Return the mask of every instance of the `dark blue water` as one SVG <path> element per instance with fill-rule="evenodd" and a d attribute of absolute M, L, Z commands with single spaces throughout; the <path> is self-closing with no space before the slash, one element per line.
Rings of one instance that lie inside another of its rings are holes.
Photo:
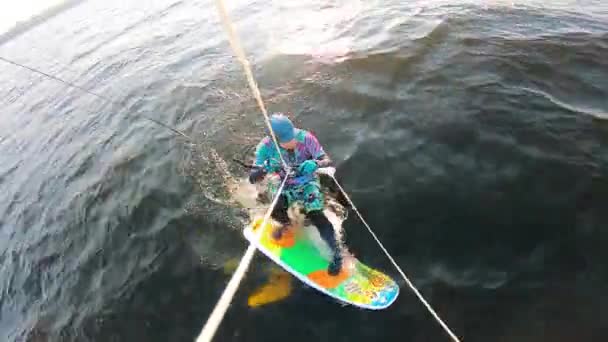
<path fill-rule="evenodd" d="M 314 131 L 338 165 L 338 176 L 383 242 L 452 329 L 466 341 L 605 341 L 608 335 L 604 317 L 608 303 L 606 262 L 608 179 L 608 6 L 602 1 L 559 1 L 548 5 L 538 1 L 312 2 L 284 1 L 277 3 L 253 1 L 229 7 L 270 110 L 292 112 L 300 126 Z M 241 210 L 230 202 L 213 151 L 230 163 L 263 135 L 263 123 L 210 1 L 157 0 L 144 2 L 86 1 L 40 24 L 0 46 L 0 55 L 71 81 L 114 100 L 110 103 L 13 65 L 0 63 L 0 337 L 7 341 L 193 341 L 228 280 L 222 266 L 243 254 L 246 245 L 239 230 L 245 220 Z M 270 262 L 257 256 L 218 332 L 216 341 L 364 341 L 449 341 L 404 284 L 400 298 L 388 311 L 372 312 L 344 307 L 297 283 L 289 299 L 257 309 L 247 308 L 247 295 L 265 281 Z M 397 275 L 363 227 L 351 216 L 345 227 L 348 247 L 364 262 Z M 196 144 L 177 137 L 170 131 L 141 118 L 143 114 L 171 125 L 195 137 Z M 244 171 L 229 163 L 231 175 L 242 178 Z"/>

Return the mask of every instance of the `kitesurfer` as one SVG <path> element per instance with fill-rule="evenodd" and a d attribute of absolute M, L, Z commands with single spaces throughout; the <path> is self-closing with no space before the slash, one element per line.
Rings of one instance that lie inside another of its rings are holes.
<path fill-rule="evenodd" d="M 272 218 L 281 225 L 273 231 L 273 238 L 279 240 L 283 234 L 290 226 L 290 221 L 287 211 L 290 206 L 297 202 L 303 206 L 306 216 L 317 228 L 321 236 L 331 249 L 333 255 L 328 267 L 328 273 L 335 276 L 340 272 L 342 265 L 342 253 L 332 224 L 323 212 L 324 200 L 320 187 L 319 177 L 315 172 L 320 168 L 329 167 L 332 162 L 317 139 L 311 132 L 296 128 L 288 117 L 281 113 L 276 113 L 271 116 L 270 120 L 271 126 L 280 146 L 280 152 L 283 159 L 292 171 L 285 170 L 273 140 L 270 136 L 264 137 L 257 146 L 254 165 L 249 176 L 249 180 L 252 184 L 263 180 L 266 175 L 272 175 L 275 181 L 268 181 L 268 192 L 273 199 L 284 177 L 289 177 L 272 213 Z"/>

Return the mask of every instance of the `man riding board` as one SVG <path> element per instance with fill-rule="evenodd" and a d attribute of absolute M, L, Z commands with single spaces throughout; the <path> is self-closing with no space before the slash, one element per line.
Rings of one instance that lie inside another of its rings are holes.
<path fill-rule="evenodd" d="M 276 148 L 272 138 L 267 136 L 259 143 L 256 150 L 254 166 L 249 176 L 249 180 L 252 184 L 261 181 L 268 174 L 277 174 L 282 181 L 285 177 L 289 177 L 271 214 L 272 218 L 281 225 L 273 231 L 273 238 L 278 240 L 290 225 L 290 221 L 287 211 L 290 206 L 297 202 L 303 205 L 306 216 L 317 228 L 321 236 L 331 249 L 333 255 L 328 267 L 328 273 L 335 276 L 339 273 L 342 266 L 342 253 L 336 238 L 333 226 L 323 212 L 324 200 L 320 187 L 319 179 L 315 172 L 320 168 L 330 166 L 332 162 L 314 135 L 306 130 L 295 128 L 292 122 L 284 114 L 278 113 L 272 115 L 270 119 L 271 126 L 280 146 L 280 153 Z M 268 192 L 273 199 L 279 186 L 276 182 L 268 182 Z M 283 168 L 281 156 L 295 174 L 288 174 Z"/>

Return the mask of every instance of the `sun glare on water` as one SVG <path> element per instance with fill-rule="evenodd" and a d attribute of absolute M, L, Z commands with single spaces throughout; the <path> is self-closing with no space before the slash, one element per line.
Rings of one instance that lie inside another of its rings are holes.
<path fill-rule="evenodd" d="M 362 3 L 358 1 L 339 1 L 324 4 L 318 8 L 296 4 L 283 3 L 278 5 L 281 15 L 274 24 L 279 26 L 271 31 L 275 32 L 273 48 L 282 54 L 309 55 L 318 59 L 331 61 L 347 54 L 352 47 L 352 37 L 342 35 L 343 26 L 355 17 L 362 8 Z"/>
<path fill-rule="evenodd" d="M 51 7 L 65 2 L 65 0 L 12 0 L 10 1 L 4 1 L 0 3 L 0 33 L 4 33 L 12 28 L 20 22 L 25 21 Z"/>

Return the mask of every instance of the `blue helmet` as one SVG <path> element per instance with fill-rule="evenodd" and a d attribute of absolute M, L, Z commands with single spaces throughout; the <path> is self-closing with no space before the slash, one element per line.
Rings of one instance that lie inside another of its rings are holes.
<path fill-rule="evenodd" d="M 279 143 L 283 143 L 291 141 L 295 136 L 295 128 L 293 124 L 289 118 L 281 113 L 276 113 L 271 116 L 270 121 L 271 127 L 274 132 Z"/>

